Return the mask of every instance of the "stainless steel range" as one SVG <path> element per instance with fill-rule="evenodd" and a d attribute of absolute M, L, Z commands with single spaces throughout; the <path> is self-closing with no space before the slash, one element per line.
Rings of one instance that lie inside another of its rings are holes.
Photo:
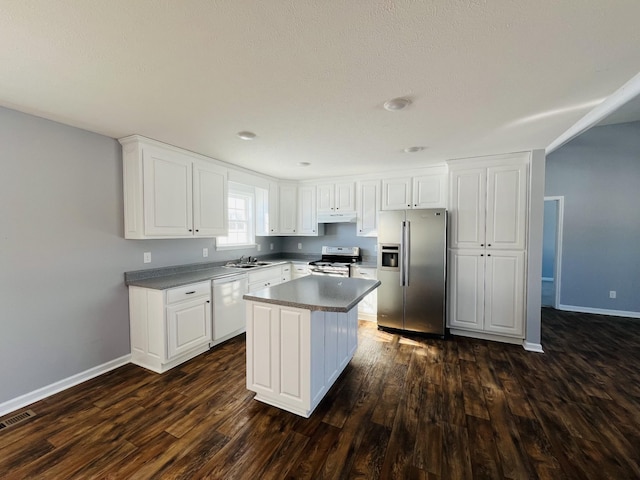
<path fill-rule="evenodd" d="M 350 265 L 361 260 L 360 247 L 336 247 L 322 246 L 322 256 L 320 260 L 309 263 L 309 270 L 312 275 L 324 275 L 342 277 L 350 277 Z"/>

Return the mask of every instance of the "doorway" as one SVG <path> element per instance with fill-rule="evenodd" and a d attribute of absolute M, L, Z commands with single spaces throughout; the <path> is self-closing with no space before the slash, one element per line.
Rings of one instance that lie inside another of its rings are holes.
<path fill-rule="evenodd" d="M 542 294 L 541 303 L 543 307 L 559 308 L 560 303 L 561 273 L 562 245 L 562 233 L 564 209 L 564 196 L 550 196 L 544 198 L 543 252 L 542 271 Z"/>

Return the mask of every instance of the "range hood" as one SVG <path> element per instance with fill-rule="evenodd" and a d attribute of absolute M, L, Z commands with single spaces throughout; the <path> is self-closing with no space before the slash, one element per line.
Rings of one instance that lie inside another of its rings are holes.
<path fill-rule="evenodd" d="M 317 219 L 318 223 L 355 223 L 357 218 L 355 211 L 351 211 L 347 212 L 342 212 L 338 213 L 334 212 L 320 212 Z"/>

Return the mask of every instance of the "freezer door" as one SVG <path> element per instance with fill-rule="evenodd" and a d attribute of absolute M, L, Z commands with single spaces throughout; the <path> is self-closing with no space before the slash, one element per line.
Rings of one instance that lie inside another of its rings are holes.
<path fill-rule="evenodd" d="M 379 326 L 398 329 L 403 329 L 403 288 L 401 284 L 400 275 L 400 271 L 380 270 L 376 273 L 381 284 L 377 291 L 377 320 Z"/>
<path fill-rule="evenodd" d="M 446 211 L 442 209 L 421 209 L 407 211 L 407 220 L 408 240 L 406 248 L 408 270 L 404 290 L 405 313 L 403 326 L 405 330 L 441 335 L 445 333 L 446 236 Z"/>
<path fill-rule="evenodd" d="M 377 290 L 377 312 L 378 324 L 383 327 L 403 329 L 403 288 L 401 282 L 401 257 L 402 225 L 405 219 L 405 211 L 380 211 L 378 219 L 378 279 L 382 283 Z M 395 247 L 398 257 L 394 259 L 394 263 L 387 266 L 383 265 L 382 260 L 384 258 L 383 245 Z"/>

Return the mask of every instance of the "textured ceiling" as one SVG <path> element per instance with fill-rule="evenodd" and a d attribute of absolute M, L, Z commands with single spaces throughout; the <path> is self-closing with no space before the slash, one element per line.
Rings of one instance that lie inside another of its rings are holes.
<path fill-rule="evenodd" d="M 0 105 L 115 137 L 139 134 L 281 178 L 299 178 L 377 172 L 416 167 L 452 158 L 545 147 L 572 124 L 638 72 L 640 64 L 640 3 L 636 0 L 494 0 L 354 1 L 161 0 L 0 0 Z M 414 102 L 402 112 L 388 112 L 381 107 L 387 99 L 405 96 Z M 244 129 L 258 134 L 254 141 L 242 141 L 234 135 Z M 404 147 L 426 146 L 423 152 L 406 154 Z M 298 167 L 297 162 L 311 162 L 309 168 Z"/>

